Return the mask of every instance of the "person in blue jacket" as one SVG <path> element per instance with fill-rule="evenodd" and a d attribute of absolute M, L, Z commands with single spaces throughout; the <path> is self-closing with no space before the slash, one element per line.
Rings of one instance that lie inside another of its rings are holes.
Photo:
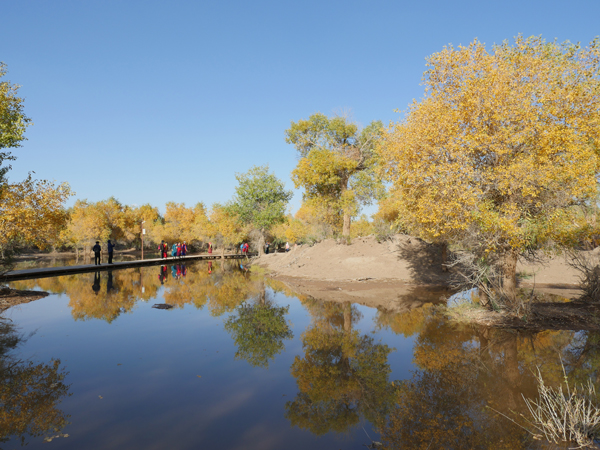
<path fill-rule="evenodd" d="M 115 246 L 112 242 L 111 244 L 111 240 L 108 240 L 107 242 L 108 260 L 108 264 L 113 264 L 112 259 L 113 261 L 113 251 Z"/>
<path fill-rule="evenodd" d="M 172 249 L 172 256 L 175 257 L 177 256 L 177 244 L 175 244 L 177 243 L 173 244 Z"/>

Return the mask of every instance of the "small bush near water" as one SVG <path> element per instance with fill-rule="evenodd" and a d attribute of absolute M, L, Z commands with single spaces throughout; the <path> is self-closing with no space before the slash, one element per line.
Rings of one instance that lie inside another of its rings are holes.
<path fill-rule="evenodd" d="M 562 442 L 577 443 L 578 447 L 570 448 L 600 448 L 594 441 L 600 437 L 600 410 L 598 406 L 598 398 L 594 386 L 589 379 L 587 385 L 574 385 L 571 389 L 563 366 L 566 390 L 564 390 L 562 385 L 557 388 L 553 388 L 546 385 L 538 368 L 537 379 L 539 396 L 537 400 L 531 400 L 523 397 L 533 419 L 524 418 L 535 431 L 529 430 L 535 437 L 540 438 L 544 437 L 547 441 L 557 444 Z"/>

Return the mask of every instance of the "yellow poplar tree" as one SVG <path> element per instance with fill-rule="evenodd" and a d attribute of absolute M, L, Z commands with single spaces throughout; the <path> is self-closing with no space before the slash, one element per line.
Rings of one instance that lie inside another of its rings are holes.
<path fill-rule="evenodd" d="M 86 200 L 77 200 L 75 204 L 70 211 L 70 219 L 64 234 L 67 240 L 73 243 L 77 249 L 81 247 L 86 251 L 96 240 L 103 242 L 110 238 L 111 233 L 111 229 L 106 220 L 106 216 L 101 208 L 95 203 L 91 203 Z"/>
<path fill-rule="evenodd" d="M 222 241 L 222 255 L 226 246 L 234 246 L 247 239 L 252 226 L 243 223 L 238 215 L 232 209 L 217 203 L 212 206 L 210 217 L 211 229 L 210 238 Z"/>
<path fill-rule="evenodd" d="M 54 242 L 60 231 L 65 225 L 67 218 L 67 213 L 64 207 L 64 202 L 72 195 L 68 184 L 64 183 L 57 186 L 50 182 L 34 180 L 29 176 L 25 181 L 0 186 L 0 264 L 4 265 L 4 260 L 11 254 L 13 249 L 20 246 L 33 245 L 43 249 Z"/>
<path fill-rule="evenodd" d="M 358 213 L 361 205 L 367 205 L 382 194 L 382 186 L 375 170 L 377 160 L 373 151 L 383 126 L 381 122 L 374 121 L 362 130 L 357 125 L 346 118 L 338 116 L 329 118 L 320 113 L 315 113 L 306 120 L 302 119 L 296 123 L 292 122 L 290 127 L 286 132 L 286 142 L 294 145 L 300 156 L 298 164 L 292 173 L 292 178 L 297 188 L 301 186 L 305 189 L 304 198 L 319 204 L 332 213 L 328 215 L 329 222 L 336 228 L 341 230 L 343 236 L 350 236 L 351 219 Z"/>
<path fill-rule="evenodd" d="M 519 256 L 551 240 L 562 239 L 574 230 L 573 220 L 580 206 L 593 202 L 596 194 L 596 179 L 600 166 L 598 157 L 600 128 L 600 42 L 597 38 L 586 48 L 568 43 L 547 43 L 540 37 L 525 38 L 518 36 L 512 46 L 507 41 L 488 52 L 483 44 L 476 41 L 465 47 L 448 47 L 426 59 L 429 69 L 424 73 L 425 97 L 411 104 L 404 120 L 387 129 L 378 152 L 383 162 L 383 172 L 392 185 L 387 205 L 397 209 L 396 220 L 424 239 L 441 242 L 477 242 L 470 248 L 502 267 L 504 291 L 514 293 L 516 264 Z"/>

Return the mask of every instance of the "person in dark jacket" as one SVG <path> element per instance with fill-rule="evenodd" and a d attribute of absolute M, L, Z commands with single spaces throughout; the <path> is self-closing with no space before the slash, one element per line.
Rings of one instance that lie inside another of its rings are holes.
<path fill-rule="evenodd" d="M 100 265 L 101 257 L 101 248 L 99 244 L 99 241 L 96 241 L 95 245 L 92 249 L 94 253 L 95 257 L 95 265 Z"/>
<path fill-rule="evenodd" d="M 112 263 L 113 255 L 113 250 L 115 246 L 115 245 L 111 243 L 111 240 L 108 240 L 107 242 L 108 260 L 108 264 L 114 264 Z"/>

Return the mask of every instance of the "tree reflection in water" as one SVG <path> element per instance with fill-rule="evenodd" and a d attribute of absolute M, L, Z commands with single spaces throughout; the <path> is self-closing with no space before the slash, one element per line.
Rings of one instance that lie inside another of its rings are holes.
<path fill-rule="evenodd" d="M 375 425 L 381 425 L 388 412 L 393 396 L 393 386 L 388 380 L 390 369 L 387 358 L 392 349 L 352 329 L 352 325 L 360 316 L 358 310 L 349 303 L 344 304 L 313 301 L 303 301 L 313 316 L 313 324 L 301 337 L 305 354 L 304 358 L 296 357 L 291 369 L 292 375 L 296 378 L 299 390 L 297 397 L 292 401 L 286 403 L 286 416 L 293 425 L 309 430 L 319 436 L 330 431 L 343 432 L 359 422 L 362 416 Z"/>
<path fill-rule="evenodd" d="M 304 354 L 295 358 L 290 370 L 298 385 L 297 397 L 285 405 L 285 417 L 294 425 L 320 435 L 331 431 L 344 432 L 366 419 L 381 432 L 381 439 L 388 449 L 425 449 L 444 448 L 503 449 L 536 448 L 540 442 L 530 440 L 529 434 L 492 410 L 489 406 L 518 421 L 527 411 L 521 396 L 537 397 L 537 387 L 533 372 L 538 365 L 548 385 L 558 385 L 563 379 L 561 357 L 571 381 L 581 383 L 590 379 L 600 383 L 600 333 L 588 331 L 548 331 L 529 333 L 467 325 L 452 325 L 430 305 L 400 314 L 380 310 L 376 317 L 376 328 L 389 330 L 414 340 L 413 359 L 416 369 L 410 380 L 390 382 L 390 348 L 353 328 L 361 313 L 349 303 L 323 302 L 299 296 L 277 281 L 241 269 L 234 263 L 222 262 L 214 265 L 209 273 L 206 264 L 195 264 L 186 268 L 169 266 L 114 271 L 112 281 L 106 272 L 24 281 L 12 284 L 17 289 L 32 289 L 36 285 L 45 291 L 68 294 L 72 316 L 77 320 L 101 319 L 110 322 L 134 309 L 137 302 L 161 297 L 176 308 L 192 305 L 216 317 L 231 313 L 225 324 L 237 346 L 236 356 L 258 367 L 267 367 L 292 336 L 286 317 L 288 309 L 267 298 L 266 287 L 288 296 L 298 297 L 311 316 L 311 324 L 301 335 Z M 57 362 L 36 366 L 7 359 L 6 352 L 18 344 L 17 334 L 5 325 L 0 344 L 3 371 L 1 431 L 3 440 L 9 435 L 39 435 L 64 426 L 67 418 L 55 407 L 67 391 Z M 29 386 L 22 396 L 15 395 L 20 386 Z M 97 283 L 107 289 L 91 289 Z"/>
<path fill-rule="evenodd" d="M 179 308 L 191 304 L 200 309 L 207 306 L 212 316 L 218 316 L 234 310 L 240 303 L 258 293 L 261 277 L 251 276 L 236 265 L 227 261 L 213 267 L 212 274 L 208 273 L 204 264 L 194 264 L 188 268 L 182 264 L 176 264 L 171 267 L 121 269 L 113 272 L 100 272 L 13 282 L 13 287 L 17 289 L 32 289 L 36 287 L 48 292 L 68 295 L 72 315 L 75 320 L 101 319 L 110 323 L 122 314 L 132 312 L 137 302 L 163 297 L 165 302 Z M 100 289 L 100 285 L 105 285 L 107 289 Z M 175 276 L 168 276 L 171 271 Z"/>
<path fill-rule="evenodd" d="M 235 355 L 236 359 L 244 359 L 253 366 L 267 368 L 270 360 L 283 351 L 285 347 L 284 341 L 294 338 L 288 322 L 284 319 L 289 311 L 289 307 L 279 307 L 270 300 L 266 299 L 266 291 L 264 283 L 260 283 L 261 287 L 258 295 L 253 302 L 244 302 L 235 308 L 235 313 L 226 320 L 225 328 L 232 336 L 238 349 Z"/>
<path fill-rule="evenodd" d="M 598 380 L 599 335 L 593 332 L 555 331 L 549 330 L 536 333 L 486 328 L 482 326 L 452 325 L 432 308 L 421 308 L 420 312 L 412 311 L 406 314 L 406 321 L 380 311 L 377 320 L 380 326 L 389 327 L 397 333 L 410 335 L 412 330 L 418 333 L 414 349 L 414 362 L 418 368 L 411 379 L 401 382 L 395 396 L 395 404 L 382 431 L 382 439 L 387 448 L 394 449 L 460 448 L 471 449 L 513 449 L 545 447 L 539 442 L 532 440 L 530 434 L 494 411 L 498 411 L 524 425 L 521 414 L 529 415 L 522 397 L 537 398 L 537 386 L 533 373 L 539 366 L 548 385 L 558 385 L 563 379 L 561 358 L 571 381 Z"/>
<path fill-rule="evenodd" d="M 52 360 L 50 364 L 27 362 L 15 359 L 10 354 L 23 340 L 11 322 L 4 318 L 0 318 L 0 442 L 7 442 L 12 438 L 19 438 L 22 445 L 26 445 L 27 437 L 35 437 L 44 436 L 46 440 L 52 440 L 53 437 L 62 436 L 62 431 L 68 423 L 68 417 L 58 407 L 62 399 L 68 392 L 69 386 L 64 384 L 65 373 L 60 368 L 60 360 Z"/>

